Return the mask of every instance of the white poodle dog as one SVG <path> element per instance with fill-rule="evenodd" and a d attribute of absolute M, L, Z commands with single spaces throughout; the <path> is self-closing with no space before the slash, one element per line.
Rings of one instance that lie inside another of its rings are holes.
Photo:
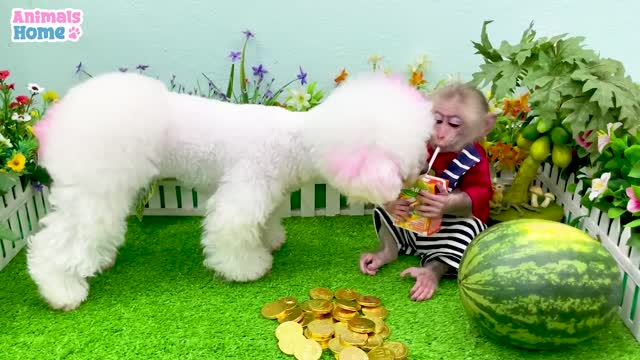
<path fill-rule="evenodd" d="M 174 177 L 187 186 L 211 190 L 214 194 L 207 200 L 202 241 L 205 266 L 230 281 L 249 281 L 259 279 L 272 268 L 272 254 L 285 240 L 284 230 L 274 210 L 301 184 L 318 179 L 329 184 L 351 198 L 381 204 L 396 198 L 405 182 L 414 180 L 427 157 L 425 145 L 434 124 L 430 102 L 403 80 L 377 73 L 367 74 L 340 84 L 324 102 L 307 112 L 292 112 L 280 107 L 236 104 L 170 92 L 162 82 L 137 74 L 113 73 L 95 77 L 76 86 L 35 125 L 34 130 L 40 142 L 39 159 L 53 179 L 49 201 L 53 210 L 40 222 L 43 228 L 28 241 L 28 270 L 45 300 L 55 309 L 71 310 L 79 306 L 88 296 L 88 278 L 111 266 L 125 237 L 126 221 L 137 193 L 155 178 Z"/>

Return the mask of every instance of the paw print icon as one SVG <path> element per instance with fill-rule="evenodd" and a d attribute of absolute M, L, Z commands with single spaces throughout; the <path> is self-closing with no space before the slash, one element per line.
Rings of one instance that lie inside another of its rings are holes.
<path fill-rule="evenodd" d="M 72 26 L 72 27 L 68 29 L 68 33 L 67 37 L 72 41 L 76 41 L 79 40 L 79 39 L 82 34 L 82 32 L 80 28 L 75 26 Z"/>

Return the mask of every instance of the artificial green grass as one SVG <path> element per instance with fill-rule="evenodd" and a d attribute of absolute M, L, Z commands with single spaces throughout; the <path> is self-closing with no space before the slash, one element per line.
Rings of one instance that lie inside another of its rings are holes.
<path fill-rule="evenodd" d="M 26 272 L 24 250 L 0 274 L 0 359 L 262 359 L 294 359 L 279 352 L 274 332 L 278 322 L 261 318 L 260 309 L 266 303 L 288 295 L 306 300 L 309 288 L 321 286 L 331 288 L 352 287 L 363 293 L 379 296 L 391 313 L 387 321 L 391 331 L 390 340 L 399 340 L 408 345 L 411 359 L 471 359 L 475 360 L 550 359 L 610 359 L 623 360 L 640 359 L 640 347 L 619 319 L 594 338 L 572 348 L 560 351 L 533 352 L 495 344 L 475 332 L 464 315 L 454 279 L 445 279 L 433 300 L 417 303 L 408 300 L 413 279 L 398 277 L 403 268 L 419 264 L 416 258 L 404 257 L 385 267 L 374 277 L 362 275 L 358 268 L 359 253 L 376 247 L 371 217 L 330 217 L 285 219 L 289 240 L 276 255 L 272 272 L 261 280 L 251 283 L 228 283 L 215 277 L 202 266 L 202 253 L 199 243 L 201 218 L 145 217 L 142 223 L 131 219 L 126 241 L 113 268 L 91 280 L 90 297 L 77 310 L 67 313 L 50 310 L 38 296 L 35 286 Z M 322 359 L 334 359 L 327 349 Z"/>

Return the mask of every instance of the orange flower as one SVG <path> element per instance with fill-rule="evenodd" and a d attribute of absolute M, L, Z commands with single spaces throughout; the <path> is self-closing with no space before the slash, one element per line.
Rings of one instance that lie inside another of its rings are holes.
<path fill-rule="evenodd" d="M 410 81 L 410 84 L 414 86 L 418 86 L 427 82 L 423 79 L 423 71 L 413 71 L 412 74 Z"/>
<path fill-rule="evenodd" d="M 341 72 L 334 80 L 337 86 L 344 81 L 345 81 L 348 76 L 348 72 L 347 74 L 346 69 L 343 68 Z"/>

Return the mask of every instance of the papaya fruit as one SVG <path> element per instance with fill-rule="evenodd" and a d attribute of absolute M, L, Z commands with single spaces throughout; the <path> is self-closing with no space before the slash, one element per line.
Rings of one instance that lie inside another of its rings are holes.
<path fill-rule="evenodd" d="M 563 145 L 568 143 L 570 138 L 570 134 L 564 128 L 560 126 L 556 126 L 551 130 L 550 134 L 551 140 L 554 145 Z"/>
<path fill-rule="evenodd" d="M 533 141 L 525 139 L 522 134 L 519 134 L 519 135 L 516 142 L 518 147 L 524 150 L 529 150 L 533 142 Z"/>
<path fill-rule="evenodd" d="M 539 138 L 533 142 L 529 151 L 530 155 L 537 161 L 541 162 L 545 160 L 550 155 L 551 151 L 551 142 L 549 136 L 545 135 Z"/>
<path fill-rule="evenodd" d="M 565 145 L 554 145 L 552 151 L 552 163 L 556 166 L 562 169 L 566 168 L 570 164 L 572 160 L 572 151 L 570 147 Z"/>
<path fill-rule="evenodd" d="M 537 127 L 535 123 L 531 123 L 522 129 L 521 134 L 523 138 L 527 140 L 532 141 L 536 140 L 539 136 L 541 134 L 537 131 Z"/>

